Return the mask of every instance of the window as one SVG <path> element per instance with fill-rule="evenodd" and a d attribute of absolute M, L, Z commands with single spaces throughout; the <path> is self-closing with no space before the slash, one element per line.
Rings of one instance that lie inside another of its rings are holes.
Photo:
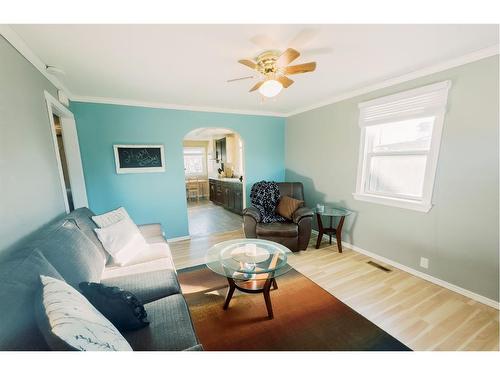
<path fill-rule="evenodd" d="M 189 176 L 203 175 L 207 175 L 206 160 L 206 153 L 205 148 L 201 147 L 184 147 L 184 164 L 185 174 Z"/>
<path fill-rule="evenodd" d="M 427 212 L 433 207 L 431 202 L 442 128 L 445 114 L 450 80 L 359 104 L 360 114 L 359 124 L 361 128 L 360 152 L 355 199 Z"/>

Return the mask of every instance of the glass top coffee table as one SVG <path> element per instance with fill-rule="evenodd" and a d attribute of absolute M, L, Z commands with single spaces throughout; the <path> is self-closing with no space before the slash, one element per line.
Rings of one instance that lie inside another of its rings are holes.
<path fill-rule="evenodd" d="M 256 239 L 238 239 L 218 243 L 208 250 L 205 258 L 206 266 L 214 272 L 227 278 L 229 286 L 223 309 L 226 310 L 236 289 L 246 293 L 263 293 L 269 318 L 273 319 L 273 313 L 270 295 L 271 285 L 275 291 L 278 287 L 275 278 L 286 273 L 292 268 L 288 263 L 288 258 L 292 253 L 289 249 L 277 243 L 271 241 Z"/>

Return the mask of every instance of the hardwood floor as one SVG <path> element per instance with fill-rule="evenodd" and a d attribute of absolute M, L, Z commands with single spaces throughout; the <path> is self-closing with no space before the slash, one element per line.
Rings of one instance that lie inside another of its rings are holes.
<path fill-rule="evenodd" d="M 348 305 L 414 350 L 499 350 L 499 312 L 495 309 L 385 264 L 376 261 L 392 271 L 386 272 L 366 263 L 371 259 L 344 246 L 342 255 L 338 253 L 335 244 L 329 246 L 325 240 L 319 250 L 314 248 L 316 238 L 313 234 L 308 250 L 297 253 L 290 257 L 290 265 Z M 243 230 L 238 230 L 215 234 L 170 244 L 175 264 L 179 269 L 204 263 L 205 252 L 214 244 L 226 240 L 244 237 Z"/>

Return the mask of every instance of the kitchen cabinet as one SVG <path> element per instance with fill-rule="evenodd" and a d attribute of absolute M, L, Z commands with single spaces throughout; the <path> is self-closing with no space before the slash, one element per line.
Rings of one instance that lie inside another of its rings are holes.
<path fill-rule="evenodd" d="M 241 215 L 243 210 L 243 191 L 242 184 L 238 182 L 230 181 L 225 181 L 222 179 L 209 179 L 210 192 L 209 196 L 211 201 L 216 204 L 221 206 L 228 210 Z"/>
<path fill-rule="evenodd" d="M 227 159 L 226 141 L 225 137 L 215 141 L 215 158 L 217 163 L 225 163 Z"/>

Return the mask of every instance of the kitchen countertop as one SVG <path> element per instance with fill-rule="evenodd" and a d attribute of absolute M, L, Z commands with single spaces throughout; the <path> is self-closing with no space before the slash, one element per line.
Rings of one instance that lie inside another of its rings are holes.
<path fill-rule="evenodd" d="M 209 177 L 209 179 L 214 180 L 229 182 L 238 183 L 243 183 L 238 179 L 240 178 L 229 178 L 223 177 L 225 178 L 215 177 Z"/>

